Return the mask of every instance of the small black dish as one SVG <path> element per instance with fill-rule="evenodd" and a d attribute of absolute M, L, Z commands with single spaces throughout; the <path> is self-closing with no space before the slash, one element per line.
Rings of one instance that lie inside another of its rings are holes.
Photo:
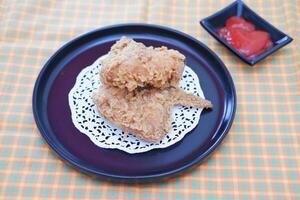
<path fill-rule="evenodd" d="M 223 9 L 210 16 L 206 18 L 201 20 L 200 23 L 203 27 L 205 29 L 216 39 L 228 48 L 232 52 L 245 62 L 250 65 L 254 65 L 279 49 L 284 46 L 291 42 L 293 39 L 281 31 L 276 28 L 261 17 L 252 10 L 241 1 L 236 1 Z M 217 34 L 217 31 L 221 28 L 225 26 L 226 20 L 232 16 L 236 16 L 238 12 L 238 9 L 240 9 L 241 16 L 255 25 L 257 29 L 265 31 L 269 33 L 273 42 L 274 42 L 274 46 L 255 57 L 250 59 L 238 52 L 235 48 L 230 45 Z"/>

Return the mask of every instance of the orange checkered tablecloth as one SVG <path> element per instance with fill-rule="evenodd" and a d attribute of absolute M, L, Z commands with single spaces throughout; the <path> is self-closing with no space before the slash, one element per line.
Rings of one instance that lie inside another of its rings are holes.
<path fill-rule="evenodd" d="M 232 3 L 226 0 L 216 1 L 126 0 L 98 1 L 36 0 L 1 0 L 0 5 L 0 169 L 0 199 L 66 199 L 88 198 L 107 199 L 197 199 L 201 198 L 206 199 L 300 199 L 300 74 L 300 45 L 300 4 L 298 0 L 291 1 L 269 0 L 245 1 L 249 6 L 277 27 L 294 38 L 293 42 L 253 68 L 249 67 L 214 40 L 199 24 L 199 20 Z M 31 100 L 33 87 L 38 74 L 46 60 L 64 43 L 81 33 L 104 26 L 123 22 L 142 22 L 169 26 L 189 34 L 200 40 L 213 50 L 225 63 L 232 75 L 236 86 L 238 100 L 236 118 L 230 131 L 223 143 L 213 154 L 211 158 L 188 173 L 165 182 L 144 185 L 138 184 L 130 185 L 106 182 L 83 175 L 65 164 L 51 151 L 40 135 L 33 118 Z"/>

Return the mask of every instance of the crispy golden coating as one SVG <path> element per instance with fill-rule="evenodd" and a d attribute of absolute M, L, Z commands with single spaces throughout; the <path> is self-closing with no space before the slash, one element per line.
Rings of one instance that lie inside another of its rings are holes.
<path fill-rule="evenodd" d="M 188 93 L 179 88 L 170 87 L 163 89 L 144 89 L 140 91 L 136 90 L 132 92 L 114 87 L 108 86 L 103 86 L 93 95 L 93 99 L 97 106 L 99 112 L 107 119 L 125 131 L 131 133 L 144 140 L 152 142 L 160 141 L 171 128 L 171 113 L 173 105 L 181 105 L 199 107 L 211 108 L 212 106 L 211 102 Z"/>
<path fill-rule="evenodd" d="M 151 47 L 147 47 L 143 44 L 127 38 L 122 38 L 113 45 L 108 55 L 101 63 L 100 79 L 103 84 L 93 96 L 93 100 L 97 106 L 99 113 L 107 119 L 125 131 L 129 132 L 146 141 L 153 142 L 160 141 L 171 128 L 171 114 L 173 105 L 180 105 L 197 107 L 212 108 L 211 102 L 188 93 L 177 87 L 184 69 L 184 61 L 185 57 L 176 50 L 170 50 L 165 47 L 155 48 Z"/>
<path fill-rule="evenodd" d="M 102 83 L 109 86 L 113 86 L 130 91 L 132 91 L 138 88 L 148 87 L 150 86 L 156 88 L 166 88 L 170 86 L 177 86 L 181 78 L 184 67 L 184 55 L 175 50 L 170 50 L 165 47 L 153 48 L 152 46 L 148 47 L 131 39 L 123 37 L 123 38 L 115 43 L 112 47 L 106 58 L 101 62 L 102 66 L 102 69 L 100 73 L 100 78 Z"/>

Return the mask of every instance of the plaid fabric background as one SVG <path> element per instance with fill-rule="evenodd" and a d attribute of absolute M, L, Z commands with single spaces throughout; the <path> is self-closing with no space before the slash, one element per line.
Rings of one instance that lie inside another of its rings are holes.
<path fill-rule="evenodd" d="M 294 41 L 289 45 L 253 68 L 243 63 L 215 41 L 199 24 L 199 20 L 228 5 L 232 1 L 183 1 L 155 0 L 134 1 L 128 0 L 98 1 L 76 0 L 72 1 L 62 0 L 1 0 L 0 5 L 0 199 L 65 199 L 91 198 L 104 199 L 197 199 L 201 198 L 206 199 L 300 199 L 300 84 L 300 49 L 299 45 L 300 35 L 300 4 L 298 0 L 291 1 L 269 0 L 245 1 L 248 5 L 273 24 L 293 37 Z M 34 122 L 31 109 L 31 100 L 34 83 L 38 74 L 46 60 L 63 44 L 77 35 L 102 26 L 124 22 L 144 22 L 169 26 L 190 34 L 203 42 L 219 55 L 231 72 L 237 89 L 238 103 L 236 117 L 232 128 L 221 146 L 214 153 L 211 158 L 189 173 L 166 182 L 143 185 L 130 185 L 110 183 L 88 177 L 67 166 L 55 156 L 41 137 Z"/>

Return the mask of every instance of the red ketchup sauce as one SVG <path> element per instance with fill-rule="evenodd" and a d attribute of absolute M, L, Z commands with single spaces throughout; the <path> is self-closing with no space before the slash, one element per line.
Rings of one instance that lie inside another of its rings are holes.
<path fill-rule="evenodd" d="M 241 53 L 248 58 L 252 58 L 260 54 L 264 51 L 271 48 L 274 45 L 270 37 L 269 33 L 260 30 L 256 30 L 255 26 L 250 22 L 245 20 L 244 18 L 240 17 L 233 16 L 228 19 L 225 26 L 218 31 L 218 35 L 225 40 L 236 49 Z"/>

